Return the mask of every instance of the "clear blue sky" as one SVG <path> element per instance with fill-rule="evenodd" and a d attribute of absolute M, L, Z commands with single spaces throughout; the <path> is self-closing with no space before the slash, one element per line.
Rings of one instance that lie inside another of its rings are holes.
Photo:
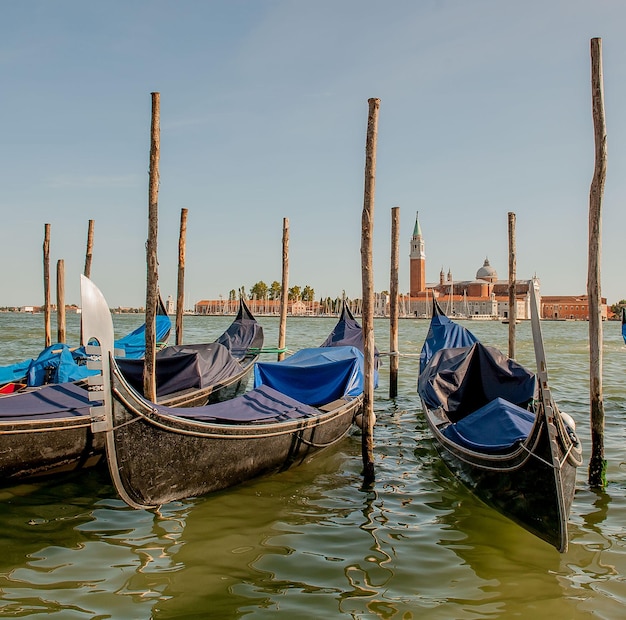
<path fill-rule="evenodd" d="M 590 83 L 590 39 L 602 37 L 609 156 L 603 215 L 602 294 L 612 303 L 626 297 L 623 238 L 626 222 L 626 3 L 622 0 L 408 0 L 383 2 L 366 0 L 280 0 L 162 1 L 4 0 L 0 12 L 0 209 L 0 259 L 5 275 L 0 292 L 0 306 L 43 303 L 42 246 L 45 222 L 51 223 L 52 276 L 59 258 L 65 261 L 67 303 L 79 303 L 79 275 L 83 269 L 88 220 L 96 220 L 92 277 L 112 305 L 144 306 L 151 91 L 161 93 L 161 181 L 159 197 L 159 271 L 162 294 L 175 296 L 180 209 L 188 208 L 186 305 L 256 283 L 281 279 L 283 217 L 290 220 L 290 285 L 313 286 L 317 296 L 361 296 L 360 242 L 368 97 L 380 97 L 374 236 L 375 290 L 389 289 L 390 219 L 392 206 L 401 207 L 401 292 L 409 289 L 408 247 L 417 210 L 426 244 L 428 281 L 436 281 L 441 267 L 456 279 L 472 279 L 486 257 L 504 279 L 508 268 L 507 212 L 517 213 L 517 277 L 539 276 L 543 295 L 586 293 L 589 189 L 595 164 Z"/>

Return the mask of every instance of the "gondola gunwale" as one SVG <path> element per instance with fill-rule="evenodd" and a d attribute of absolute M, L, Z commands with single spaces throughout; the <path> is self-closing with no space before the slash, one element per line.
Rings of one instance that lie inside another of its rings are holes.
<path fill-rule="evenodd" d="M 200 437 L 226 439 L 246 439 L 246 437 L 237 437 L 245 432 L 263 437 L 289 434 L 299 430 L 306 430 L 314 426 L 318 427 L 333 421 L 336 417 L 343 417 L 349 411 L 358 409 L 362 403 L 362 394 L 350 400 L 344 399 L 345 404 L 338 408 L 307 418 L 300 418 L 295 420 L 279 422 L 271 421 L 251 424 L 245 423 L 232 424 L 223 422 L 203 422 L 192 418 L 178 416 L 157 410 L 126 381 L 113 357 L 109 356 L 109 360 L 111 372 L 111 390 L 115 397 L 119 399 L 126 410 L 147 423 L 157 427 L 174 433 L 186 429 L 194 429 L 194 435 Z M 268 433 L 262 431 L 271 425 L 272 431 L 280 431 Z M 208 428 L 214 429 L 214 436 L 209 432 L 202 432 Z M 167 420 L 171 425 L 160 423 L 160 420 Z M 225 436 L 217 430 L 228 432 L 229 436 Z M 315 407 L 322 412 L 322 407 Z M 186 408 L 187 412 L 194 408 Z"/>
<path fill-rule="evenodd" d="M 437 425 L 433 421 L 434 417 L 433 412 L 442 409 L 431 410 L 422 401 L 422 407 L 430 429 L 444 448 L 451 452 L 459 459 L 472 466 L 489 471 L 515 471 L 527 464 L 530 457 L 539 458 L 530 452 L 537 447 L 542 439 L 541 435 L 544 431 L 544 422 L 537 417 L 527 439 L 523 442 L 515 443 L 515 449 L 508 452 L 504 452 L 489 454 L 472 450 L 452 441 L 439 430 L 452 422 Z M 538 460 L 551 467 L 549 463 L 540 459 Z M 515 464 L 507 465 L 512 460 Z M 532 448 L 526 447 L 532 443 Z M 504 463 L 506 466 L 496 466 Z M 486 464 L 488 462 L 493 463 L 493 465 Z M 436 419 L 442 419 L 439 415 Z"/>

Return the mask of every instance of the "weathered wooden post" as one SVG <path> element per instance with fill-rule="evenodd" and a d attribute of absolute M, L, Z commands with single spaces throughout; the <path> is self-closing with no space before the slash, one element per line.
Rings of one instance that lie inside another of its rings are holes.
<path fill-rule="evenodd" d="M 603 94 L 602 55 L 601 38 L 592 38 L 591 43 L 591 71 L 592 105 L 595 145 L 595 161 L 594 172 L 590 190 L 589 209 L 589 246 L 587 287 L 589 311 L 590 369 L 590 403 L 592 452 L 589 463 L 588 480 L 591 487 L 604 487 L 606 483 L 606 461 L 604 457 L 604 411 L 602 385 L 602 346 L 603 338 L 601 308 L 601 212 L 607 165 L 607 141 Z"/>
<path fill-rule="evenodd" d="M 149 204 L 148 235 L 146 247 L 147 261 L 147 277 L 145 319 L 146 329 L 145 335 L 146 341 L 143 376 L 144 396 L 151 401 L 156 402 L 156 380 L 155 367 L 156 345 L 156 316 L 158 289 L 158 266 L 157 255 L 158 211 L 159 166 L 160 148 L 160 96 L 158 92 L 151 93 L 152 103 L 151 137 L 149 178 Z"/>
<path fill-rule="evenodd" d="M 44 320 L 45 342 L 45 348 L 49 347 L 52 344 L 51 339 L 51 325 L 50 278 L 50 223 L 45 223 L 44 228 L 43 259 L 44 300 Z"/>
<path fill-rule="evenodd" d="M 364 345 L 364 365 L 365 377 L 362 434 L 363 477 L 365 486 L 371 485 L 375 478 L 374 463 L 373 429 L 374 425 L 374 356 L 375 352 L 373 315 L 374 309 L 374 292 L 372 258 L 373 245 L 374 211 L 377 133 L 380 99 L 371 97 L 368 101 L 369 107 L 366 144 L 364 196 L 362 220 L 361 263 L 362 268 L 363 310 L 362 314 Z"/>
<path fill-rule="evenodd" d="M 184 304 L 184 279 L 185 265 L 186 243 L 187 217 L 188 209 L 182 207 L 181 211 L 179 241 L 178 252 L 178 269 L 177 292 L 176 319 L 176 344 L 179 345 L 183 344 L 183 326 Z"/>
<path fill-rule="evenodd" d="M 517 315 L 516 292 L 516 253 L 515 230 L 516 218 L 515 213 L 509 211 L 508 216 L 509 263 L 509 284 L 508 288 L 509 298 L 509 325 L 508 334 L 509 338 L 508 351 L 508 357 L 515 360 L 516 340 L 516 327 Z"/>
<path fill-rule="evenodd" d="M 64 270 L 64 260 L 60 258 L 57 262 L 57 327 L 57 342 L 61 343 L 65 343 L 66 339 L 66 324 L 65 301 Z"/>
<path fill-rule="evenodd" d="M 288 299 L 289 263 L 289 219 L 284 217 L 283 222 L 282 249 L 282 273 L 281 296 L 279 328 L 278 351 L 278 361 L 282 361 L 285 356 L 284 350 L 286 345 L 286 326 Z"/>
<path fill-rule="evenodd" d="M 86 250 L 84 272 L 83 272 L 85 277 L 90 278 L 93 252 L 94 226 L 94 220 L 89 220 L 88 225 L 88 229 Z M 85 346 L 83 331 L 83 323 L 82 316 L 81 314 L 80 327 L 80 344 Z"/>
<path fill-rule="evenodd" d="M 396 398 L 398 391 L 397 387 L 398 379 L 399 359 L 398 344 L 398 326 L 399 304 L 398 296 L 399 282 L 398 271 L 399 273 L 399 245 L 400 211 L 399 207 L 393 207 L 391 211 L 392 217 L 391 242 L 390 294 L 390 375 L 389 398 Z"/>
<path fill-rule="evenodd" d="M 88 230 L 86 252 L 85 264 L 84 269 L 84 273 L 85 277 L 90 278 L 91 267 L 92 263 L 93 249 L 94 227 L 94 220 L 89 220 L 88 225 Z"/>

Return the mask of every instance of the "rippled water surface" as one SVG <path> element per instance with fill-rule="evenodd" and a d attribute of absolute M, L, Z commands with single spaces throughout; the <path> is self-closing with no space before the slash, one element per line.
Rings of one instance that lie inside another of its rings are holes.
<path fill-rule="evenodd" d="M 388 360 L 383 367 L 376 395 L 375 459 L 376 481 L 373 490 L 362 490 L 360 437 L 355 434 L 296 468 L 202 498 L 171 503 L 154 512 L 130 509 L 116 497 L 105 468 L 44 482 L 0 489 L 0 616 L 70 619 L 116 618 L 378 618 L 407 620 L 413 618 L 469 619 L 492 618 L 623 618 L 626 601 L 626 469 L 624 447 L 626 350 L 618 323 L 604 323 L 604 397 L 609 485 L 604 492 L 591 491 L 585 483 L 590 449 L 588 324 L 571 322 L 542 322 L 551 386 L 562 409 L 574 417 L 585 449 L 585 462 L 578 472 L 578 487 L 570 518 L 570 549 L 563 555 L 482 504 L 464 489 L 440 463 L 420 414 L 416 391 L 417 357 L 429 323 L 422 320 L 401 320 L 399 398 L 388 399 Z M 0 325 L 4 335 L 2 364 L 36 355 L 43 340 L 43 315 L 0 314 Z M 290 349 L 319 345 L 336 322 L 332 319 L 288 319 L 287 342 Z M 230 322 L 231 317 L 185 317 L 185 342 L 213 341 Z M 477 321 L 467 325 L 481 340 L 507 351 L 508 325 Z M 529 323 L 517 325 L 517 359 L 528 367 L 535 367 Z M 141 317 L 115 315 L 116 330 L 120 336 L 141 323 Z M 376 319 L 376 339 L 380 351 L 389 351 L 388 322 Z M 262 318 L 268 347 L 277 344 L 278 324 L 275 318 Z M 78 340 L 78 317 L 69 316 L 68 341 Z"/>

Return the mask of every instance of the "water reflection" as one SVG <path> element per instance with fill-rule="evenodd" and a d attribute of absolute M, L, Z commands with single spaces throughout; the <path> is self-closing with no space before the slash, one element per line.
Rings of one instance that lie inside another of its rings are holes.
<path fill-rule="evenodd" d="M 606 330 L 608 345 L 605 360 L 606 455 L 609 462 L 609 488 L 599 494 L 586 488 L 583 466 L 572 510 L 569 553 L 562 555 L 477 500 L 445 468 L 421 419 L 416 391 L 417 358 L 401 358 L 398 399 L 388 400 L 385 363 L 374 406 L 378 422 L 375 432 L 376 482 L 370 491 L 362 491 L 360 436 L 350 437 L 300 467 L 211 496 L 170 504 L 155 512 L 130 510 L 116 498 L 105 470 L 77 474 L 60 481 L 3 489 L 0 494 L 3 516 L 0 522 L 0 616 L 23 616 L 45 613 L 60 619 L 123 618 L 301 618 L 464 619 L 514 617 L 618 618 L 626 601 L 626 469 L 623 454 L 625 348 Z M 576 418 L 585 450 L 589 450 L 588 355 L 585 326 L 562 323 L 546 326 L 549 373 L 560 405 Z M 406 321 L 401 323 L 401 350 L 417 353 L 428 323 Z M 299 321 L 288 342 L 297 349 L 296 337 L 315 341 L 327 333 L 327 326 Z M 471 325 L 480 337 L 506 349 L 506 327 L 490 325 Z M 222 333 L 204 317 L 191 317 L 197 335 L 187 341 L 207 340 L 206 333 Z M 524 340 L 527 325 L 520 325 L 518 343 L 520 361 L 533 365 L 532 344 Z"/>
<path fill-rule="evenodd" d="M 336 585 L 316 582 L 311 576 L 317 564 L 335 563 L 339 559 L 332 553 L 324 553 L 314 542 L 301 535 L 309 524 L 328 521 L 343 522 L 349 517 L 350 510 L 344 501 L 329 507 L 324 492 L 311 480 L 326 482 L 323 486 L 331 492 L 337 485 L 337 479 L 349 474 L 340 468 L 346 457 L 345 449 L 358 449 L 358 445 L 346 440 L 324 454 L 323 458 L 314 457 L 304 466 L 267 478 L 257 480 L 227 492 L 218 493 L 195 501 L 193 511 L 187 516 L 184 533 L 185 543 L 175 552 L 174 559 L 185 567 L 184 573 L 172 574 L 163 597 L 153 610 L 155 618 L 187 617 L 190 609 L 211 609 L 216 618 L 235 618 L 247 613 L 277 610 L 277 601 L 292 591 L 320 594 L 337 593 Z M 340 536 L 340 531 L 327 527 L 329 536 Z"/>

